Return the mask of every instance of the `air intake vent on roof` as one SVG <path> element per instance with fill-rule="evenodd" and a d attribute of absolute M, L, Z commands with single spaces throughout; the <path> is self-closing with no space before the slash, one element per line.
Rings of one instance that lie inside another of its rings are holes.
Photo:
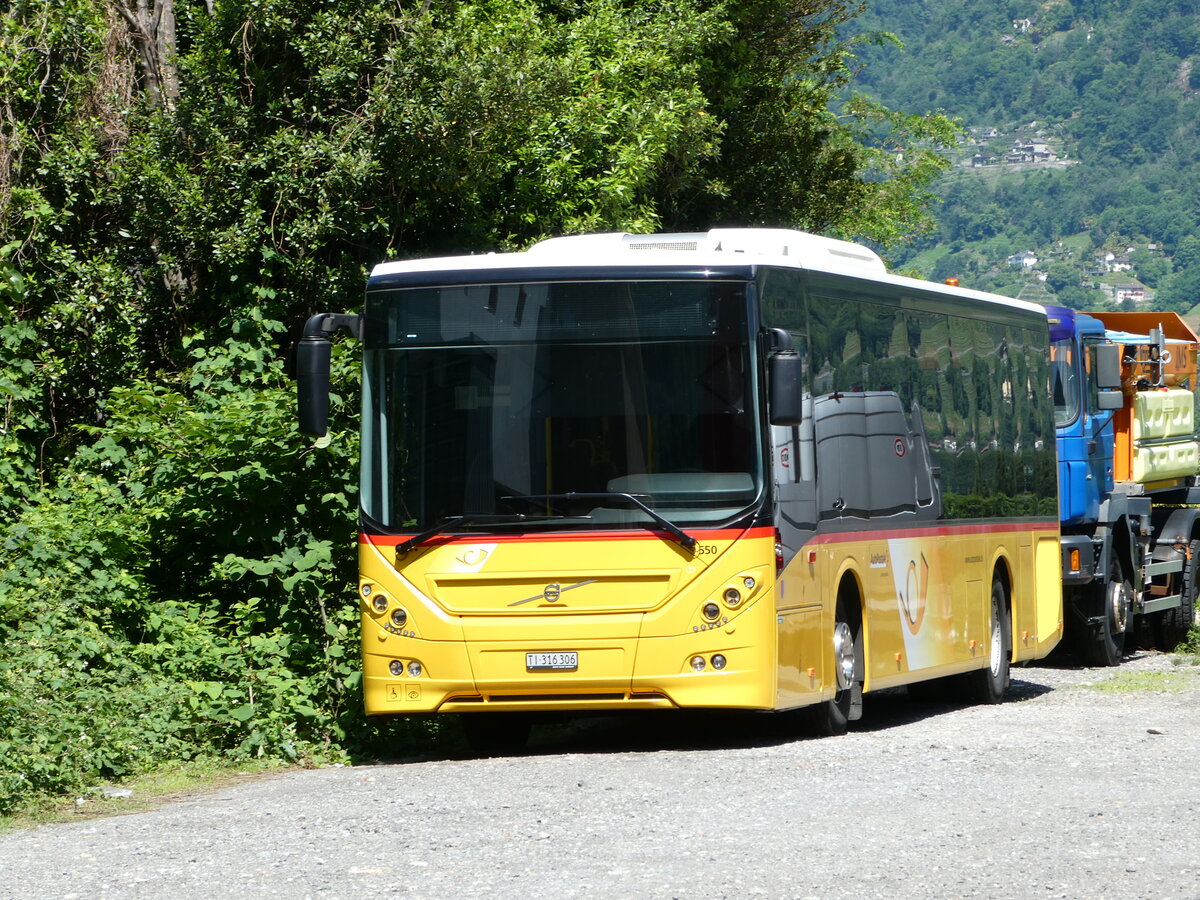
<path fill-rule="evenodd" d="M 630 250 L 669 250 L 692 251 L 696 250 L 698 246 L 697 241 L 675 241 L 673 242 L 630 242 L 628 245 Z"/>
<path fill-rule="evenodd" d="M 873 253 L 865 252 L 848 252 L 840 249 L 830 248 L 828 252 L 832 256 L 846 259 L 861 263 L 872 264 L 876 263 L 878 258 Z"/>

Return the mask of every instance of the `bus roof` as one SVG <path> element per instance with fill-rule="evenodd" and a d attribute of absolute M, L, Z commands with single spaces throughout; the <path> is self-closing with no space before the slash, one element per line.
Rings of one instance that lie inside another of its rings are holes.
<path fill-rule="evenodd" d="M 563 277 L 572 270 L 586 270 L 594 277 L 604 270 L 637 269 L 640 277 L 659 267 L 678 275 L 683 269 L 693 274 L 733 275 L 739 270 L 749 275 L 758 266 L 775 266 L 838 274 L 1013 307 L 1045 315 L 1044 308 L 1032 303 L 965 288 L 888 273 L 883 260 L 867 246 L 789 229 L 729 228 L 697 233 L 638 235 L 620 232 L 548 238 L 521 252 L 483 254 L 386 262 L 374 267 L 371 283 L 415 282 L 414 276 L 455 273 L 454 281 L 461 283 L 465 274 L 476 273 L 485 280 L 484 272 L 504 272 L 508 281 L 519 269 L 534 278 L 549 276 Z M 418 278 L 427 285 L 435 278 Z"/>

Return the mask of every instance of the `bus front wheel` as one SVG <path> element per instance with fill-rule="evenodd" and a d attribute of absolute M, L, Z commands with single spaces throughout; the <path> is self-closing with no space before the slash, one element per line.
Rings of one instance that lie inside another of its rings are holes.
<path fill-rule="evenodd" d="M 857 718 L 855 704 L 861 702 L 861 665 L 859 660 L 858 639 L 848 612 L 849 606 L 845 598 L 839 598 L 833 635 L 833 656 L 836 684 L 835 697 L 807 708 L 808 723 L 816 734 L 823 736 L 836 736 L 846 734 L 850 719 Z"/>

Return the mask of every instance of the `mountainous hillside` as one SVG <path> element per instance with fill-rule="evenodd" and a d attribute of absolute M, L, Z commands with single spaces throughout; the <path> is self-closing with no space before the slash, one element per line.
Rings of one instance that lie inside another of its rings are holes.
<path fill-rule="evenodd" d="M 864 90 L 895 109 L 910 112 L 942 110 L 960 119 L 967 133 L 940 188 L 939 227 L 892 260 L 929 278 L 959 277 L 963 283 L 1046 302 L 1089 308 L 1110 304 L 1188 311 L 1200 300 L 1200 1 L 1184 0 L 871 0 L 856 27 L 895 34 L 904 48 L 884 41 L 859 48 L 865 67 L 858 80 Z"/>

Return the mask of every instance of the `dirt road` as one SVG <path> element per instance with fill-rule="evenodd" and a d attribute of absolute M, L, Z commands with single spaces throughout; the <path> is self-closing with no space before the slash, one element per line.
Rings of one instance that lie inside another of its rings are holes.
<path fill-rule="evenodd" d="M 437 759 L 287 773 L 163 806 L 152 812 L 0 835 L 0 896 L 20 898 L 366 897 L 657 898 L 949 898 L 1200 898 L 1200 671 L 1150 653 L 1111 670 L 1056 667 L 1016 669 L 1012 701 L 991 708 L 917 704 L 901 690 L 866 697 L 865 719 L 845 738 L 797 740 L 761 717 L 719 715 L 608 719 L 537 732 L 529 755 L 491 759 Z"/>

